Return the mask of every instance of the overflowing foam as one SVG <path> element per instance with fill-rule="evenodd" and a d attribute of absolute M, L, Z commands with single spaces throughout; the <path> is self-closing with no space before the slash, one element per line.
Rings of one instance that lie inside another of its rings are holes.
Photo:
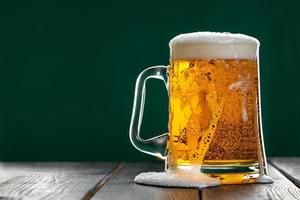
<path fill-rule="evenodd" d="M 217 174 L 212 175 L 206 174 L 201 172 L 201 166 L 179 166 L 173 170 L 169 169 L 164 172 L 146 172 L 138 174 L 135 178 L 134 181 L 139 184 L 168 187 L 176 187 L 197 188 L 201 189 L 203 188 L 219 186 L 225 184 L 236 184 L 259 183 L 273 183 L 273 179 L 264 174 L 259 174 L 235 173 L 237 174 L 232 173 L 226 174 L 227 173 L 217 175 Z"/>
<path fill-rule="evenodd" d="M 202 173 L 195 175 L 187 173 L 180 173 L 176 172 L 176 173 L 169 171 L 165 171 L 167 172 L 150 172 L 142 173 L 136 176 L 135 178 L 135 182 L 138 183 L 142 184 L 158 186 L 171 187 L 182 187 L 199 188 L 203 188 L 217 186 L 221 185 L 221 183 L 218 179 L 214 178 L 212 178 Z"/>
<path fill-rule="evenodd" d="M 170 49 L 171 60 L 197 59 L 248 59 L 255 60 L 257 56 L 258 52 L 258 48 L 260 44 L 256 38 L 242 34 L 223 33 L 211 32 L 195 32 L 193 33 L 181 34 L 173 38 L 169 43 Z"/>
<path fill-rule="evenodd" d="M 136 183 L 140 184 L 156 186 L 173 187 L 178 187 L 197 188 L 201 189 L 204 188 L 218 186 L 225 184 L 220 180 L 223 178 L 211 177 L 203 173 L 192 173 L 173 171 L 169 171 L 163 172 L 148 172 L 142 173 L 136 176 L 134 180 Z M 264 184 L 269 183 L 273 183 L 272 178 L 264 174 L 244 175 L 239 175 L 235 176 L 231 174 L 233 180 L 227 180 L 227 184 L 239 184 L 256 183 L 260 183 Z"/>

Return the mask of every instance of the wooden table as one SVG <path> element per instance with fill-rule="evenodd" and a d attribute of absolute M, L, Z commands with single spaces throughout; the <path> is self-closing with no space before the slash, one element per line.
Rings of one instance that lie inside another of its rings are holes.
<path fill-rule="evenodd" d="M 50 162 L 38 163 L 0 163 L 0 199 L 11 200 L 44 199 L 69 199 L 73 200 L 80 199 L 108 200 L 151 199 L 157 199 L 161 200 L 168 199 L 188 200 L 209 199 L 216 199 L 220 200 L 225 199 L 235 200 L 254 199 L 288 199 L 286 200 L 300 199 L 300 158 L 273 158 L 269 160 L 269 174 L 274 180 L 274 184 L 231 185 L 204 189 L 200 191 L 196 189 L 170 188 L 157 187 L 138 185 L 133 183 L 134 176 L 140 172 L 151 171 L 163 171 L 163 163 L 110 163 L 106 162 L 70 163 L 54 163 Z"/>

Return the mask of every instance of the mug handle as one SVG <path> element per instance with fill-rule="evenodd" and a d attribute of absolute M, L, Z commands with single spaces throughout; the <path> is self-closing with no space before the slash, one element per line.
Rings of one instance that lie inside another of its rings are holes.
<path fill-rule="evenodd" d="M 146 83 L 148 79 L 152 78 L 162 80 L 165 84 L 167 91 L 168 89 L 168 74 L 167 76 L 168 66 L 154 66 L 146 69 L 141 72 L 138 77 L 136 81 L 135 88 L 134 101 L 131 119 L 129 134 L 130 140 L 134 147 L 140 151 L 144 153 L 152 155 L 165 160 L 166 154 L 166 145 L 168 137 L 168 132 L 155 137 L 147 139 L 142 139 L 140 136 L 140 130 L 142 122 L 144 108 L 146 89 Z"/>

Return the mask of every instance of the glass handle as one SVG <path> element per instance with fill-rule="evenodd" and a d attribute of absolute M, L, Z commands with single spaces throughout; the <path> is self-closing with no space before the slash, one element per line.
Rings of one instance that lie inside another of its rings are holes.
<path fill-rule="evenodd" d="M 142 122 L 144 108 L 146 89 L 146 83 L 148 79 L 152 78 L 162 80 L 165 84 L 167 91 L 168 89 L 168 79 L 167 72 L 168 66 L 154 66 L 146 69 L 140 73 L 136 81 L 133 108 L 130 126 L 129 134 L 130 140 L 134 147 L 140 151 L 144 153 L 148 154 L 164 159 L 165 155 L 167 139 L 168 135 L 165 133 L 155 137 L 148 139 L 142 139 L 140 136 L 140 130 Z"/>

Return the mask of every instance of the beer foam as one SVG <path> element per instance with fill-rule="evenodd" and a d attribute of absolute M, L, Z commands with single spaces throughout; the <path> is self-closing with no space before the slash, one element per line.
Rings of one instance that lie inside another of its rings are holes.
<path fill-rule="evenodd" d="M 177 187 L 196 188 L 200 189 L 209 187 L 213 187 L 222 185 L 222 182 L 217 178 L 210 177 L 203 173 L 199 173 L 195 174 L 191 173 L 180 173 L 172 171 L 168 171 L 164 172 L 145 172 L 140 174 L 135 177 L 134 181 L 139 184 L 168 187 Z M 248 184 L 254 183 L 261 184 L 268 184 L 273 183 L 273 179 L 265 174 L 260 175 L 256 174 L 255 182 L 249 182 L 250 176 L 245 176 L 243 182 L 239 183 Z M 232 184 L 234 183 L 229 183 Z"/>
<path fill-rule="evenodd" d="M 203 188 L 217 186 L 221 185 L 221 183 L 218 179 L 214 178 L 212 178 L 202 173 L 200 173 L 196 175 L 185 173 L 177 173 L 169 171 L 165 171 L 167 172 L 148 172 L 142 173 L 136 176 L 135 178 L 135 182 L 141 184 L 151 185 L 155 186 L 176 187 L 180 187 L 199 188 Z"/>
<path fill-rule="evenodd" d="M 213 32 L 195 32 L 193 33 L 181 34 L 175 37 L 169 42 L 170 50 L 171 60 L 198 59 L 247 59 L 256 60 L 258 52 L 258 48 L 260 44 L 256 38 L 247 35 L 241 34 L 234 34 L 226 32 L 225 33 Z"/>

